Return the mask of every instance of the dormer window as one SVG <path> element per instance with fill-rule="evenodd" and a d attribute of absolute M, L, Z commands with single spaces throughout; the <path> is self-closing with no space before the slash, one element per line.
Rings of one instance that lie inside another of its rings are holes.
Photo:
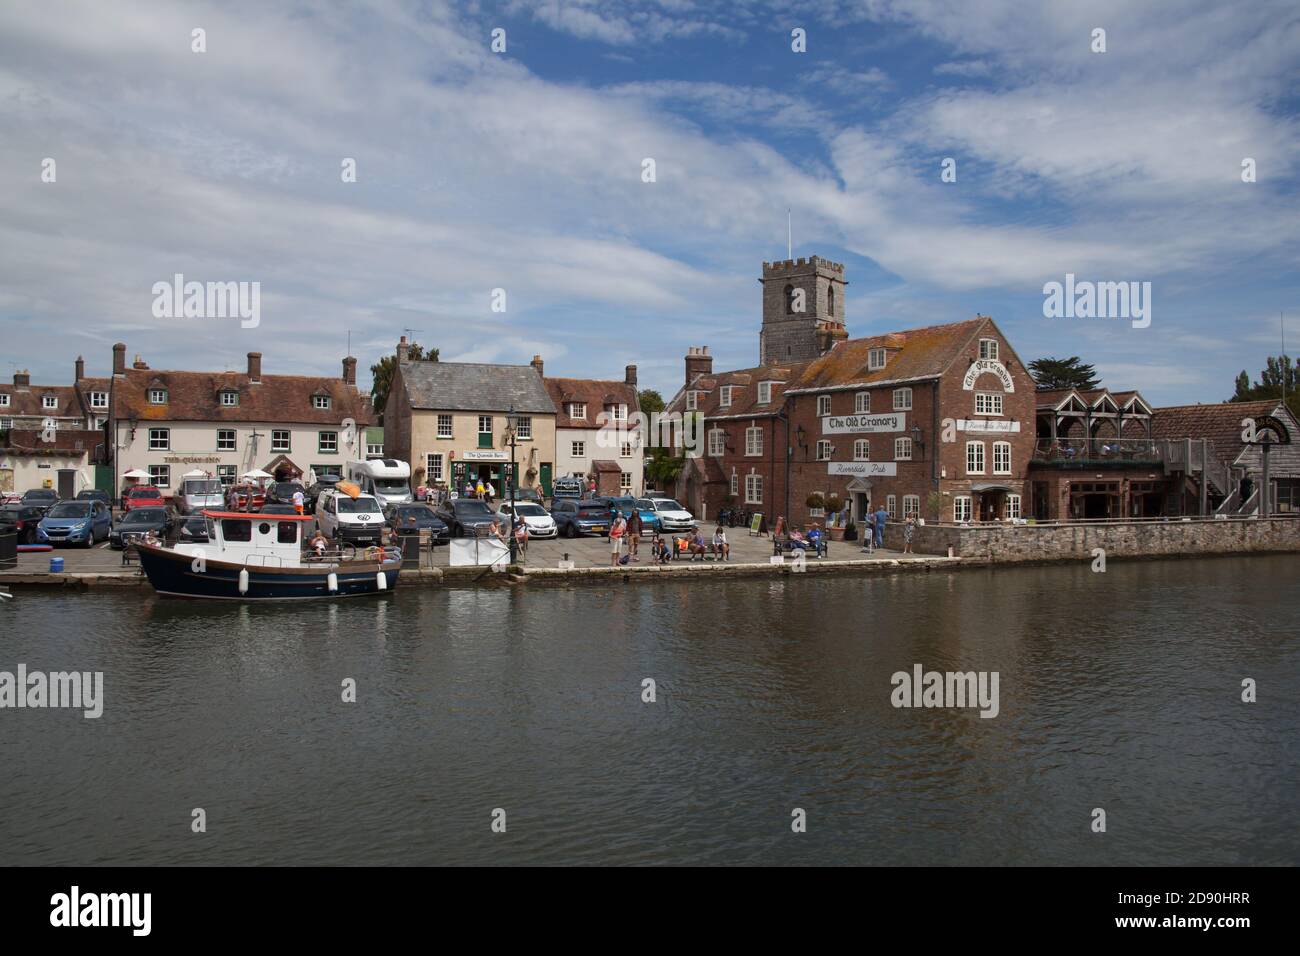
<path fill-rule="evenodd" d="M 979 340 L 979 358 L 982 360 L 998 360 L 998 340 L 985 338 Z"/>
<path fill-rule="evenodd" d="M 319 410 L 327 410 L 331 408 L 332 402 L 330 395 L 314 395 L 312 399 L 313 403 L 313 408 Z"/>
<path fill-rule="evenodd" d="M 732 392 L 735 387 L 727 385 L 720 388 L 719 393 L 719 405 L 722 407 L 729 407 L 732 403 Z"/>
<path fill-rule="evenodd" d="M 150 404 L 157 405 L 167 404 L 168 400 L 168 391 L 164 388 L 150 388 L 148 392 L 148 400 Z"/>
<path fill-rule="evenodd" d="M 568 413 L 571 419 L 576 419 L 585 420 L 587 412 L 585 403 L 572 402 L 568 404 Z"/>
<path fill-rule="evenodd" d="M 45 395 L 43 398 L 43 408 L 48 409 L 57 409 L 58 405 L 58 400 L 57 396 L 51 395 Z"/>
<path fill-rule="evenodd" d="M 106 409 L 108 406 L 108 393 L 102 392 L 90 392 L 89 397 L 90 407 L 94 409 Z"/>
<path fill-rule="evenodd" d="M 883 348 L 873 348 L 869 350 L 868 359 L 868 370 L 876 370 L 883 369 L 886 364 L 886 350 Z"/>
<path fill-rule="evenodd" d="M 10 396 L 7 394 L 0 393 L 0 407 L 9 407 L 11 403 Z"/>
<path fill-rule="evenodd" d="M 234 407 L 238 405 L 239 401 L 239 397 L 238 392 L 230 389 L 220 391 L 220 403 L 222 407 Z"/>
<path fill-rule="evenodd" d="M 619 403 L 606 405 L 604 410 L 611 421 L 626 421 L 627 417 L 627 408 L 626 404 Z"/>
<path fill-rule="evenodd" d="M 698 392 L 691 390 L 693 391 L 687 391 L 685 398 L 685 407 L 687 411 L 693 411 L 697 409 L 698 399 Z"/>
<path fill-rule="evenodd" d="M 772 394 L 772 382 L 759 382 L 758 387 L 757 400 L 759 404 L 766 404 L 771 402 Z"/>

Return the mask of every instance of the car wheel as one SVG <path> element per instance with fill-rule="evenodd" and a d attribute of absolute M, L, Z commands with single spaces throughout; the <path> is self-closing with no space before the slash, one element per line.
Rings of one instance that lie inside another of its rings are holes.
<path fill-rule="evenodd" d="M 565 530 L 566 538 L 575 539 L 578 535 L 576 526 L 570 523 Z"/>

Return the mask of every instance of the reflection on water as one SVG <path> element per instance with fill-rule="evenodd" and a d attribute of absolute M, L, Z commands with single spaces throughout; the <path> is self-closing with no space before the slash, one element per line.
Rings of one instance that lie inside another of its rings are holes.
<path fill-rule="evenodd" d="M 104 670 L 106 706 L 97 722 L 72 711 L 0 710 L 0 860 L 6 863 L 520 863 L 559 862 L 1089 864 L 1297 864 L 1300 582 L 1293 556 L 1111 564 L 1103 575 L 1075 566 L 867 578 L 748 580 L 512 590 L 402 590 L 376 599 L 271 607 L 172 601 L 113 594 L 73 596 L 24 593 L 0 609 L 0 668 Z M 982 720 L 974 710 L 892 708 L 890 675 L 921 663 L 927 670 L 1000 672 L 1000 716 Z M 1258 681 L 1259 703 L 1240 703 L 1242 678 Z M 1108 833 L 1089 832 L 1093 807 L 1107 810 Z M 189 832 L 192 808 L 206 809 L 208 833 Z M 490 832 L 492 808 L 507 809 L 508 833 Z M 791 808 L 807 810 L 807 833 L 790 832 Z M 641 702 L 644 678 L 657 681 L 657 702 Z M 342 701 L 345 679 L 356 681 L 357 703 Z"/>

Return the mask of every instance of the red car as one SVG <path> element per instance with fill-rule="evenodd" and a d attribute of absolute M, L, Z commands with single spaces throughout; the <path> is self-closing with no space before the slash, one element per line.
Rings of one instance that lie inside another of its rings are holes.
<path fill-rule="evenodd" d="M 267 501 L 264 490 L 258 486 L 246 484 L 241 484 L 233 487 L 227 497 L 228 502 L 232 503 L 236 511 L 260 511 Z M 252 500 L 251 507 L 248 500 L 251 494 Z"/>
<path fill-rule="evenodd" d="M 136 508 L 151 507 L 165 507 L 166 503 L 160 490 L 153 486 L 137 485 L 127 490 L 123 497 L 122 509 L 124 513 Z"/>

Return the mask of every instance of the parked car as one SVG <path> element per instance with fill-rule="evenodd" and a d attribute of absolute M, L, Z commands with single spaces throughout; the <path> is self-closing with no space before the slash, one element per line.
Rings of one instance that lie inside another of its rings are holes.
<path fill-rule="evenodd" d="M 566 476 L 556 479 L 553 484 L 552 495 L 553 502 L 562 499 L 572 499 L 576 500 L 582 498 L 584 487 L 584 481 L 576 476 Z"/>
<path fill-rule="evenodd" d="M 648 499 L 637 499 L 630 496 L 606 499 L 612 508 L 621 513 L 625 519 L 629 519 L 634 511 L 639 512 L 645 534 L 653 533 L 659 529 L 659 520 L 658 515 Z"/>
<path fill-rule="evenodd" d="M 301 491 L 306 499 L 306 487 L 301 481 L 283 481 L 275 483 L 268 487 L 265 497 L 267 503 L 286 504 L 292 505 L 295 492 Z"/>
<path fill-rule="evenodd" d="M 123 496 L 122 509 L 124 513 L 140 508 L 164 508 L 166 503 L 161 491 L 157 487 L 145 485 L 138 485 L 127 489 Z"/>
<path fill-rule="evenodd" d="M 44 514 L 44 510 L 39 507 L 16 503 L 0 507 L 0 531 L 16 531 L 18 544 L 37 544 L 37 527 Z"/>
<path fill-rule="evenodd" d="M 429 505 L 421 503 L 391 504 L 384 513 L 389 525 L 400 535 L 418 534 L 423 529 L 428 529 L 433 544 L 448 544 L 450 537 L 450 530 L 447 524 Z"/>
<path fill-rule="evenodd" d="M 475 534 L 476 529 L 486 528 L 499 519 L 496 514 L 483 500 L 477 499 L 460 498 L 446 501 L 434 512 L 448 525 L 452 537 L 462 537 Z"/>
<path fill-rule="evenodd" d="M 527 528 L 529 537 L 541 539 L 558 537 L 559 531 L 554 518 L 537 502 L 515 500 L 513 513 L 522 518 Z M 512 527 L 512 506 L 507 502 L 500 507 L 499 517 L 505 527 Z"/>
<path fill-rule="evenodd" d="M 206 509 L 222 509 L 225 505 L 225 494 L 220 479 L 205 477 L 183 478 L 174 500 L 178 512 L 183 515 L 199 514 Z"/>
<path fill-rule="evenodd" d="M 137 505 L 134 509 L 127 513 L 113 528 L 109 536 L 110 546 L 115 549 L 121 549 L 129 545 L 132 539 L 143 537 L 150 530 L 163 539 L 175 524 L 170 511 L 163 507 L 145 507 Z"/>
<path fill-rule="evenodd" d="M 100 489 L 85 489 L 77 494 L 76 500 L 81 501 L 101 501 L 111 508 L 112 506 L 112 498 L 108 491 Z"/>
<path fill-rule="evenodd" d="M 88 549 L 98 541 L 109 538 L 112 528 L 112 516 L 108 505 L 102 501 L 85 501 L 72 500 L 58 502 L 39 521 L 37 529 L 37 544 L 81 544 Z"/>
<path fill-rule="evenodd" d="M 265 494 L 259 486 L 247 483 L 233 485 L 227 496 L 228 505 L 239 511 L 259 511 L 264 505 L 266 501 Z"/>
<path fill-rule="evenodd" d="M 319 475 L 317 481 L 306 487 L 305 494 L 306 498 L 305 509 L 310 512 L 314 512 L 318 501 L 322 492 L 328 489 L 332 489 L 342 478 L 338 475 L 327 475 Z"/>
<path fill-rule="evenodd" d="M 209 540 L 207 519 L 201 515 L 191 515 L 182 520 L 178 531 L 177 540 L 178 545 L 207 543 Z"/>
<path fill-rule="evenodd" d="M 681 506 L 675 499 L 664 497 L 648 497 L 638 501 L 643 505 L 647 505 L 653 510 L 658 523 L 658 530 L 662 533 L 671 533 L 681 531 L 694 531 L 698 525 L 692 514 Z"/>
<path fill-rule="evenodd" d="M 335 489 L 328 489 L 318 500 L 315 514 L 318 528 L 327 538 L 356 543 L 375 544 L 379 542 L 385 522 L 384 515 L 377 499 L 370 495 L 364 495 L 354 498 Z"/>
<path fill-rule="evenodd" d="M 53 489 L 30 489 L 21 496 L 20 503 L 27 506 L 40 508 L 45 513 L 59 501 L 58 493 Z"/>
<path fill-rule="evenodd" d="M 558 533 L 572 539 L 582 534 L 607 535 L 609 530 L 612 518 L 611 509 L 604 499 L 592 499 L 577 501 L 570 499 L 562 499 L 554 502 L 551 514 L 557 526 Z"/>

